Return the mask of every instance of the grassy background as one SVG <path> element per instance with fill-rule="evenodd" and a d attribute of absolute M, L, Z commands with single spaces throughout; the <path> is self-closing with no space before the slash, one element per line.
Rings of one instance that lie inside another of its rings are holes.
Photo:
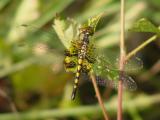
<path fill-rule="evenodd" d="M 4 119 L 37 120 L 35 119 L 50 120 L 76 119 L 83 120 L 99 120 L 103 119 L 101 111 L 97 104 L 94 91 L 91 82 L 82 82 L 80 85 L 79 93 L 75 101 L 71 101 L 70 97 L 72 89 L 72 82 L 75 75 L 64 72 L 63 63 L 63 54 L 64 46 L 58 38 L 52 31 L 53 20 L 57 12 L 64 19 L 68 17 L 74 18 L 77 22 L 83 22 L 90 17 L 99 13 L 104 12 L 104 16 L 99 23 L 95 37 L 97 46 L 107 54 L 116 54 L 119 52 L 120 16 L 120 1 L 116 0 L 66 0 L 1 0 L 0 3 L 0 113 L 0 119 L 6 120 Z M 160 96 L 159 92 L 160 88 L 160 77 L 159 73 L 160 69 L 160 41 L 158 40 L 149 45 L 137 54 L 138 57 L 142 59 L 144 65 L 142 70 L 131 73 L 130 74 L 135 80 L 138 86 L 137 90 L 133 92 L 124 91 L 124 120 L 132 119 L 133 120 L 156 120 L 160 119 L 159 110 Z M 128 31 L 136 21 L 142 18 L 146 18 L 153 22 L 156 26 L 160 26 L 160 12 L 160 0 L 154 0 L 150 1 L 144 0 L 135 1 L 135 0 L 126 1 L 126 44 L 127 52 L 131 51 L 154 34 L 148 33 L 133 33 Z M 117 91 L 106 87 L 100 87 L 103 98 L 111 119 L 116 119 Z M 38 42 L 45 40 L 52 49 L 52 53 L 46 50 L 40 52 L 45 52 L 48 53 L 42 56 L 37 55 L 36 46 Z M 21 24 L 31 24 L 35 27 L 31 28 L 31 32 L 36 34 L 29 34 L 18 29 Z M 26 43 L 30 46 L 25 46 L 17 47 L 17 45 Z M 17 109 L 19 113 L 16 112 L 15 108 Z M 34 48 L 35 55 L 32 48 Z"/>

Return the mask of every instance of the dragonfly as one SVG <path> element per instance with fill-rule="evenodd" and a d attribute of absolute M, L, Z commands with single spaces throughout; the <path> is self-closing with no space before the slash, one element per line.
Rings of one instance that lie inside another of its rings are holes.
<path fill-rule="evenodd" d="M 88 76 L 92 73 L 96 75 L 97 84 L 104 86 L 108 86 L 113 88 L 117 88 L 119 77 L 120 70 L 118 68 L 118 62 L 117 58 L 111 57 L 109 57 L 115 59 L 113 60 L 109 60 L 109 59 L 105 54 L 103 55 L 99 52 L 95 42 L 94 35 L 95 34 L 97 25 L 100 20 L 103 14 L 99 14 L 88 19 L 89 20 L 82 24 L 78 23 L 72 19 L 64 20 L 59 19 L 61 18 L 55 18 L 53 27 L 54 31 L 55 32 L 48 33 L 46 34 L 45 38 L 37 41 L 34 40 L 29 42 L 29 45 L 32 45 L 36 43 L 40 43 L 38 48 L 43 49 L 47 49 L 45 48 L 49 49 L 47 50 L 52 52 L 56 49 L 50 49 L 49 45 L 54 45 L 53 38 L 55 42 L 58 38 L 64 46 L 64 58 L 63 62 L 66 72 L 71 72 L 75 74 L 75 76 L 73 86 L 73 90 L 71 95 L 71 99 L 74 100 L 76 96 L 77 91 L 79 84 L 80 77 L 84 74 Z M 124 73 L 124 75 L 120 78 L 123 82 L 124 89 L 135 90 L 137 87 L 136 83 L 133 78 L 128 75 L 127 76 L 127 71 L 136 70 L 136 69 L 140 69 L 143 67 L 143 63 L 140 59 L 136 58 L 135 60 L 131 60 L 126 63 L 126 67 Z M 25 25 L 20 26 L 26 30 L 31 29 L 31 33 L 34 31 L 32 27 L 30 29 L 30 25 Z M 52 39 L 48 40 L 46 39 L 46 36 Z M 42 31 L 40 33 L 45 33 L 47 32 Z M 57 36 L 56 38 L 54 37 Z"/>

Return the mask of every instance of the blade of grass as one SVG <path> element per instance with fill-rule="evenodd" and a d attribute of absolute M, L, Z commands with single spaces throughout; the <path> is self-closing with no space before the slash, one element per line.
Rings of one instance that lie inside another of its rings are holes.
<path fill-rule="evenodd" d="M 110 47 L 114 45 L 118 44 L 119 40 L 118 42 L 118 35 L 120 31 L 118 30 L 120 29 L 118 19 L 119 21 L 119 16 L 118 14 L 115 18 L 115 19 L 111 20 L 114 21 L 108 25 L 107 25 L 102 29 L 98 32 L 97 33 L 96 37 L 98 37 L 99 38 L 97 42 L 97 46 L 101 48 L 108 47 Z M 127 5 L 125 6 L 129 6 L 128 10 L 126 12 L 126 29 L 130 28 L 134 21 L 137 20 L 137 19 L 142 12 L 146 9 L 146 5 L 145 2 L 141 1 L 134 3 L 131 5 L 127 3 L 126 3 Z M 140 12 L 135 12 L 135 8 L 138 11 Z"/>
<path fill-rule="evenodd" d="M 100 115 L 100 113 L 101 109 L 100 109 L 99 105 L 90 105 L 86 106 L 87 105 L 83 106 L 77 107 L 65 109 L 59 109 L 41 110 L 27 112 L 23 112 L 19 113 L 19 116 L 20 120 L 25 120 L 40 119 L 55 118 L 60 118 L 70 116 L 75 117 L 83 115 L 96 115 L 96 116 Z M 153 95 L 149 95 L 149 96 L 140 94 L 142 95 L 137 96 L 133 99 L 134 98 L 131 98 L 128 100 L 124 102 L 124 112 L 128 112 L 128 109 L 132 106 L 136 107 L 138 111 L 143 111 L 150 107 L 151 106 L 157 103 L 157 104 L 160 103 L 160 96 L 159 94 Z M 113 98 L 115 99 L 110 99 L 110 101 L 106 103 L 105 104 L 105 108 L 107 105 L 107 107 L 110 111 L 111 114 L 112 112 L 112 115 L 115 115 L 117 109 L 116 108 L 116 99 L 118 98 Z M 2 114 L 1 112 L 0 117 L 3 120 L 17 120 L 15 114 L 11 113 L 6 113 Z"/>
<path fill-rule="evenodd" d="M 1 78 L 8 75 L 9 74 L 16 72 L 25 68 L 31 65 L 37 61 L 37 59 L 35 58 L 30 58 L 28 59 L 23 61 L 12 66 L 12 67 L 1 70 L 0 71 L 0 78 Z"/>

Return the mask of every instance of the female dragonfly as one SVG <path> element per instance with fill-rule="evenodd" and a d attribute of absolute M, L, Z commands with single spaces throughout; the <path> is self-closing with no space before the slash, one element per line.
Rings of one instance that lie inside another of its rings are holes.
<path fill-rule="evenodd" d="M 47 33 L 49 37 L 55 37 L 55 33 L 58 37 L 62 43 L 65 47 L 64 58 L 64 66 L 66 71 L 75 73 L 74 83 L 71 98 L 73 100 L 75 99 L 76 93 L 81 75 L 84 74 L 89 75 L 91 72 L 95 74 L 97 81 L 98 84 L 103 85 L 108 85 L 106 86 L 117 88 L 117 85 L 119 77 L 119 71 L 117 67 L 117 62 L 110 61 L 106 56 L 98 52 L 98 48 L 96 48 L 96 42 L 95 42 L 93 37 L 96 29 L 96 27 L 102 15 L 102 13 L 91 18 L 85 23 L 81 25 L 76 23 L 74 20 L 70 19 L 63 21 L 65 20 L 60 20 L 59 18 L 55 18 L 53 27 L 54 31 L 54 34 Z M 121 78 L 123 82 L 124 88 L 131 89 L 129 90 L 134 90 L 138 87 L 137 86 L 135 82 L 131 77 L 126 74 L 123 74 L 125 75 Z M 142 67 L 142 63 L 140 59 L 135 59 L 135 61 L 129 61 L 126 65 L 126 69 L 129 70 L 133 70 L 135 65 L 139 67 L 135 67 L 135 69 L 140 68 Z M 32 45 L 36 43 L 41 43 L 42 41 L 43 46 L 47 46 L 51 44 L 53 45 L 53 41 L 45 39 L 37 41 L 34 40 L 29 42 L 29 45 Z M 30 26 L 26 25 L 22 25 L 21 27 L 25 29 L 30 29 Z M 45 49 L 42 46 L 41 49 Z M 45 32 L 42 31 L 42 33 L 46 33 Z"/>

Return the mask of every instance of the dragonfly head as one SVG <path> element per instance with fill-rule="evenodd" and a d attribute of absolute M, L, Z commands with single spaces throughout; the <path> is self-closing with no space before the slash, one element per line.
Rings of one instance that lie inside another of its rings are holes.
<path fill-rule="evenodd" d="M 97 25 L 100 19 L 103 14 L 102 12 L 101 14 L 99 14 L 89 19 L 88 18 L 88 22 L 84 24 L 83 24 L 81 28 L 79 28 L 79 33 L 81 34 L 85 34 L 89 36 L 93 36 L 94 33 Z"/>
<path fill-rule="evenodd" d="M 89 26 L 87 26 L 79 28 L 79 33 L 81 34 L 85 34 L 89 36 L 93 36 L 94 32 L 94 31 L 93 27 Z"/>

